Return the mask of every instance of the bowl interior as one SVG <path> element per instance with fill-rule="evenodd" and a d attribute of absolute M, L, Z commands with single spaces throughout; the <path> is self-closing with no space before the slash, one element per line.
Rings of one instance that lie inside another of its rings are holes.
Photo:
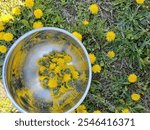
<path fill-rule="evenodd" d="M 76 39 L 69 34 L 62 32 L 64 31 L 50 29 L 48 30 L 41 30 L 26 34 L 17 41 L 16 41 L 15 45 L 11 48 L 9 53 L 6 59 L 5 70 L 5 74 L 6 90 L 12 99 L 14 103 L 20 111 L 29 112 L 67 112 L 74 109 L 83 99 L 85 95 L 84 95 L 88 88 L 87 87 L 90 81 L 90 72 L 89 65 L 90 65 L 88 57 L 83 48 Z M 85 73 L 86 79 L 84 82 L 77 82 L 75 87 L 76 93 L 71 90 L 62 95 L 56 99 L 50 94 L 49 89 L 44 89 L 41 85 L 38 74 L 39 68 L 36 63 L 38 59 L 49 53 L 54 51 L 61 52 L 65 52 L 71 56 L 72 60 L 71 64 L 73 64 L 76 68 L 80 74 Z M 67 103 L 64 104 L 65 100 L 68 100 Z M 69 98 L 73 96 L 75 98 Z"/>

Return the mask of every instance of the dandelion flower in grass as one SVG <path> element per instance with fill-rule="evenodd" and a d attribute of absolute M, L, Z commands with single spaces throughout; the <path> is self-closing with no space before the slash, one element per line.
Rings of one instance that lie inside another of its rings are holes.
<path fill-rule="evenodd" d="M 103 113 L 99 110 L 96 110 L 92 113 Z"/>
<path fill-rule="evenodd" d="M 10 15 L 2 15 L 0 19 L 3 23 L 7 23 L 10 22 L 11 18 L 12 19 L 14 18 Z"/>
<path fill-rule="evenodd" d="M 81 41 L 82 41 L 82 35 L 81 34 L 77 32 L 76 32 L 71 33 L 78 39 Z"/>
<path fill-rule="evenodd" d="M 0 40 L 4 40 L 3 35 L 4 37 L 5 32 L 0 32 Z"/>
<path fill-rule="evenodd" d="M 139 4 L 143 4 L 145 0 L 136 0 L 136 3 Z"/>
<path fill-rule="evenodd" d="M 82 105 L 78 106 L 78 108 L 76 110 L 77 113 L 87 113 L 87 110 L 85 105 Z"/>
<path fill-rule="evenodd" d="M 101 71 L 101 66 L 97 64 L 93 65 L 92 69 L 93 73 L 100 73 Z"/>
<path fill-rule="evenodd" d="M 43 26 L 42 22 L 38 21 L 39 22 L 34 22 L 33 25 L 34 30 L 35 29 L 40 28 L 44 27 Z"/>
<path fill-rule="evenodd" d="M 7 47 L 3 45 L 0 45 L 0 53 L 6 53 L 7 51 Z"/>
<path fill-rule="evenodd" d="M 115 57 L 115 52 L 113 51 L 109 51 L 107 54 L 107 56 L 111 59 Z"/>
<path fill-rule="evenodd" d="M 3 31 L 5 28 L 4 24 L 2 24 L 4 23 L 0 21 L 0 31 Z"/>
<path fill-rule="evenodd" d="M 130 83 L 134 83 L 137 82 L 137 78 L 138 79 L 136 75 L 137 74 L 131 74 L 128 76 L 128 80 Z"/>
<path fill-rule="evenodd" d="M 43 15 L 43 13 L 41 9 L 36 9 L 34 12 L 34 16 L 37 18 L 41 18 Z"/>
<path fill-rule="evenodd" d="M 139 101 L 141 97 L 139 94 L 135 93 L 134 92 L 131 96 L 131 99 L 134 101 Z"/>
<path fill-rule="evenodd" d="M 122 111 L 122 113 L 130 113 L 129 109 L 128 108 L 124 108 Z"/>
<path fill-rule="evenodd" d="M 34 5 L 34 0 L 25 0 L 25 6 L 29 8 L 32 8 Z"/>
<path fill-rule="evenodd" d="M 50 89 L 53 89 L 57 87 L 58 86 L 57 79 L 56 78 L 52 78 L 50 79 L 49 80 L 48 85 Z"/>
<path fill-rule="evenodd" d="M 110 31 L 106 33 L 106 40 L 109 42 L 111 42 L 115 40 L 116 36 L 115 32 L 111 31 Z"/>
<path fill-rule="evenodd" d="M 12 9 L 12 14 L 17 16 L 21 14 L 21 10 L 20 7 L 16 7 Z"/>
<path fill-rule="evenodd" d="M 94 54 L 90 53 L 89 56 L 91 64 L 93 64 L 96 60 L 96 56 Z"/>
<path fill-rule="evenodd" d="M 89 23 L 89 21 L 88 20 L 84 20 L 83 23 L 83 25 L 87 26 Z"/>
<path fill-rule="evenodd" d="M 63 81 L 63 82 L 67 82 L 71 80 L 71 75 L 69 74 L 64 74 Z"/>
<path fill-rule="evenodd" d="M 12 33 L 4 33 L 3 38 L 6 42 L 8 42 L 12 41 L 14 37 Z"/>
<path fill-rule="evenodd" d="M 90 12 L 93 14 L 97 14 L 99 10 L 99 8 L 98 4 L 94 3 L 96 4 L 91 4 L 89 8 Z"/>

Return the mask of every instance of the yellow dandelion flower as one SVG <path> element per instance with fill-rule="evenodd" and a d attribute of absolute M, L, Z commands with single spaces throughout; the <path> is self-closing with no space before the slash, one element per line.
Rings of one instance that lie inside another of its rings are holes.
<path fill-rule="evenodd" d="M 43 15 L 43 13 L 41 9 L 36 9 L 34 12 L 34 16 L 37 18 L 41 18 Z"/>
<path fill-rule="evenodd" d="M 98 4 L 95 3 L 95 4 L 90 5 L 89 9 L 92 14 L 98 14 L 99 8 Z"/>
<path fill-rule="evenodd" d="M 3 22 L 0 21 L 0 31 L 3 31 L 5 28 Z"/>
<path fill-rule="evenodd" d="M 89 21 L 88 20 L 84 20 L 83 23 L 83 25 L 87 26 L 89 23 Z"/>
<path fill-rule="evenodd" d="M 21 11 L 20 7 L 16 7 L 12 9 L 12 14 L 17 16 L 18 15 L 22 14 L 21 13 Z"/>
<path fill-rule="evenodd" d="M 29 8 L 32 8 L 34 5 L 34 0 L 25 0 L 25 6 Z"/>
<path fill-rule="evenodd" d="M 72 71 L 76 70 L 74 69 L 76 68 L 72 65 L 66 65 L 65 64 L 64 69 L 70 69 Z"/>
<path fill-rule="evenodd" d="M 42 81 L 46 78 L 48 77 L 45 76 L 41 76 L 40 75 L 39 80 Z"/>
<path fill-rule="evenodd" d="M 63 66 L 65 62 L 64 59 L 60 58 L 58 58 L 57 63 L 59 66 Z"/>
<path fill-rule="evenodd" d="M 129 109 L 128 108 L 124 108 L 122 111 L 122 113 L 130 113 Z"/>
<path fill-rule="evenodd" d="M 111 59 L 115 57 L 115 52 L 113 51 L 109 51 L 107 54 L 107 56 Z"/>
<path fill-rule="evenodd" d="M 78 108 L 76 110 L 77 113 L 87 113 L 87 110 L 85 105 L 82 105 L 78 106 Z"/>
<path fill-rule="evenodd" d="M 145 0 L 136 0 L 136 3 L 139 4 L 143 4 Z"/>
<path fill-rule="evenodd" d="M 64 57 L 64 61 L 67 63 L 71 62 L 72 60 L 71 56 L 67 55 L 65 56 Z"/>
<path fill-rule="evenodd" d="M 5 32 L 0 32 L 0 40 L 4 40 L 3 35 L 4 37 Z"/>
<path fill-rule="evenodd" d="M 57 58 L 53 58 L 52 61 L 53 62 L 57 62 Z"/>
<path fill-rule="evenodd" d="M 73 32 L 72 34 L 79 40 L 82 41 L 82 35 L 81 34 L 77 32 Z"/>
<path fill-rule="evenodd" d="M 134 83 L 137 82 L 137 78 L 138 79 L 136 75 L 135 74 L 131 74 L 128 76 L 128 80 L 130 83 Z"/>
<path fill-rule="evenodd" d="M 109 42 L 111 42 L 115 40 L 116 36 L 115 32 L 111 31 L 107 32 L 106 36 L 106 40 Z"/>
<path fill-rule="evenodd" d="M 7 51 L 7 47 L 3 45 L 0 45 L 0 53 L 6 53 Z"/>
<path fill-rule="evenodd" d="M 76 71 L 72 71 L 72 75 L 73 79 L 78 79 L 79 77 L 79 73 Z"/>
<path fill-rule="evenodd" d="M 8 23 L 13 17 L 10 15 L 2 15 L 1 18 L 0 18 L 3 23 Z"/>
<path fill-rule="evenodd" d="M 57 87 L 58 86 L 57 79 L 56 78 L 52 78 L 50 79 L 49 80 L 48 85 L 50 89 L 53 89 Z"/>
<path fill-rule="evenodd" d="M 99 110 L 96 110 L 92 113 L 103 113 Z"/>
<path fill-rule="evenodd" d="M 71 75 L 69 74 L 64 74 L 63 81 L 64 82 L 69 82 L 67 81 L 71 80 Z"/>
<path fill-rule="evenodd" d="M 50 69 L 51 70 L 55 69 L 56 65 L 57 64 L 54 63 L 50 64 L 49 70 Z"/>
<path fill-rule="evenodd" d="M 42 72 L 46 70 L 46 67 L 44 66 L 40 66 L 39 70 L 41 71 L 39 72 Z"/>
<path fill-rule="evenodd" d="M 92 69 L 93 73 L 100 73 L 101 71 L 101 66 L 97 64 L 93 65 Z"/>
<path fill-rule="evenodd" d="M 67 91 L 67 87 L 66 89 L 64 85 L 61 86 L 59 91 L 62 93 L 65 93 Z"/>
<path fill-rule="evenodd" d="M 38 22 L 34 22 L 33 25 L 34 30 L 35 29 L 44 27 L 43 26 L 43 23 L 39 21 Z"/>
<path fill-rule="evenodd" d="M 131 95 L 131 99 L 134 101 L 139 101 L 141 97 L 139 94 L 134 93 Z"/>
<path fill-rule="evenodd" d="M 60 73 L 61 69 L 59 66 L 56 66 L 55 69 L 55 73 Z"/>
<path fill-rule="evenodd" d="M 89 56 L 91 64 L 93 64 L 96 60 L 96 56 L 94 54 L 90 53 Z"/>
<path fill-rule="evenodd" d="M 4 33 L 3 38 L 6 42 L 8 42 L 12 41 L 14 37 L 12 33 Z"/>

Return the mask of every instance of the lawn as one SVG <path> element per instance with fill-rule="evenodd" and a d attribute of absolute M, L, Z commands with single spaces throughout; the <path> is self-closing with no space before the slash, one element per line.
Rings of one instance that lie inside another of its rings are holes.
<path fill-rule="evenodd" d="M 80 39 L 90 55 L 92 66 L 98 65 L 95 70 L 93 67 L 93 76 L 90 90 L 86 98 L 80 107 L 75 111 L 80 112 L 100 112 L 104 113 L 125 112 L 129 112 L 133 113 L 138 112 L 140 113 L 145 112 L 150 112 L 150 0 L 76 0 L 34 0 L 34 6 L 29 8 L 29 7 L 19 0 L 8 0 L 6 2 L 0 1 L 0 22 L 0 33 L 0 79 L 2 75 L 2 66 L 6 53 L 15 41 L 17 39 L 25 33 L 35 28 L 44 26 L 45 27 L 56 27 L 64 29 L 72 33 L 76 36 Z M 37 9 L 41 9 L 43 13 L 40 18 L 36 18 L 36 14 L 33 13 Z M 15 7 L 19 7 L 21 11 L 20 14 L 17 9 L 12 12 Z M 2 29 L 2 23 L 5 28 Z M 0 107 L 4 107 L 2 103 Z M 33 23 L 35 22 L 42 22 L 40 23 Z M 138 3 L 143 2 L 145 3 Z"/>

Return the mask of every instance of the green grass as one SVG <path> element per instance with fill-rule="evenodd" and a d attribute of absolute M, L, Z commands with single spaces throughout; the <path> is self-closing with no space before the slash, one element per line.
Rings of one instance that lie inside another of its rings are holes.
<path fill-rule="evenodd" d="M 6 30 L 13 33 L 15 37 L 14 41 L 22 35 L 28 31 L 32 29 L 32 25 L 35 20 L 33 16 L 33 10 L 37 8 L 41 8 L 44 12 L 44 16 L 39 20 L 43 22 L 44 26 L 52 26 L 62 28 L 67 30 L 71 32 L 76 31 L 80 32 L 83 36 L 83 43 L 88 51 L 89 53 L 93 53 L 96 55 L 97 59 L 96 63 L 100 64 L 102 67 L 102 72 L 99 74 L 93 74 L 91 88 L 83 104 L 85 104 L 87 108 L 88 112 L 92 112 L 98 109 L 104 112 L 120 112 L 124 108 L 129 108 L 131 112 L 150 112 L 150 63 L 145 59 L 150 56 L 150 1 L 146 0 L 144 4 L 140 5 L 136 4 L 134 0 L 97 0 L 100 7 L 99 14 L 95 15 L 91 15 L 88 9 L 89 5 L 95 1 L 87 0 L 88 1 L 80 0 L 36 0 L 36 4 L 33 9 L 22 8 L 22 14 L 18 17 L 16 17 L 14 21 L 8 24 L 7 25 Z M 115 31 L 117 35 L 116 40 L 112 43 L 108 43 L 105 38 L 106 32 L 110 30 Z M 135 73 L 138 77 L 138 82 L 134 84 L 129 84 L 127 78 L 130 73 Z M 130 97 L 133 92 L 139 93 L 142 97 L 139 102 L 133 102 Z M 114 50 L 116 54 L 115 58 L 111 60 L 107 57 L 107 52 L 110 50 Z M 90 23 L 86 28 L 82 23 L 83 19 L 89 19 Z M 3 61 L 6 54 L 0 54 L 0 65 L 2 68 Z M 9 43 L 3 42 L 5 41 L 0 41 L 0 44 L 6 45 L 10 48 L 13 42 Z M 1 74 L 1 68 L 0 71 Z"/>

